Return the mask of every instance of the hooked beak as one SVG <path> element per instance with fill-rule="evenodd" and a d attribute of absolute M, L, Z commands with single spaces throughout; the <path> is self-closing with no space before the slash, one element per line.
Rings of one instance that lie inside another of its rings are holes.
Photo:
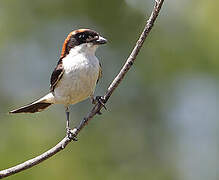
<path fill-rule="evenodd" d="M 102 37 L 100 35 L 98 39 L 94 41 L 94 44 L 100 45 L 105 44 L 107 43 L 107 39 L 106 39 Z"/>

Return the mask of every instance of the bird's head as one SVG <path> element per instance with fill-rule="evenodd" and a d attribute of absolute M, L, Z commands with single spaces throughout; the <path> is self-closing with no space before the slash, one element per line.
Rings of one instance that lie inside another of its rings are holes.
<path fill-rule="evenodd" d="M 107 43 L 107 40 L 99 35 L 96 31 L 89 29 L 77 29 L 79 30 L 75 30 L 70 33 L 69 34 L 65 40 L 63 44 L 62 53 L 61 52 L 61 57 L 64 57 L 69 54 L 71 50 L 73 50 L 79 52 L 91 53 L 95 53 L 96 50 L 98 46 L 103 44 Z"/>

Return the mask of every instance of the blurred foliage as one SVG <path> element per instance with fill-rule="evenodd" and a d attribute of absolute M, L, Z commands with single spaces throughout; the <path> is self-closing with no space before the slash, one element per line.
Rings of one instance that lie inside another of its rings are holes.
<path fill-rule="evenodd" d="M 10 177 L 7 179 L 76 179 L 80 180 L 91 179 L 129 179 L 196 180 L 215 180 L 219 178 L 218 163 L 219 152 L 218 135 L 219 130 L 218 115 L 218 104 L 216 100 L 218 96 L 219 42 L 219 26 L 217 22 L 218 14 L 217 9 L 219 2 L 215 1 L 181 1 L 177 0 L 165 2 L 157 21 L 138 57 L 134 67 L 115 92 L 107 104 L 108 110 L 101 116 L 95 117 L 88 126 L 80 133 L 79 141 L 68 146 L 63 152 L 31 169 Z M 152 10 L 153 1 L 135 0 L 112 1 L 91 0 L 61 0 L 34 1 L 24 0 L 0 0 L 0 52 L 1 56 L 0 61 L 0 135 L 1 139 L 0 148 L 0 168 L 4 169 L 36 156 L 55 145 L 65 134 L 65 116 L 63 106 L 55 105 L 43 113 L 28 115 L 8 115 L 7 112 L 11 109 L 27 103 L 47 93 L 50 75 L 59 57 L 62 43 L 69 32 L 80 27 L 95 29 L 108 39 L 109 43 L 98 50 L 97 55 L 100 59 L 103 67 L 104 76 L 98 85 L 96 95 L 103 94 L 131 51 Z M 91 105 L 88 100 L 71 107 L 71 127 L 75 126 L 90 109 Z"/>

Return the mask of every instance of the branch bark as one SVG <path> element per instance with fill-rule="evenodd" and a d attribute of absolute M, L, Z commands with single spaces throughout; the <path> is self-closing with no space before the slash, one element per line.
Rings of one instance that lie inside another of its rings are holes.
<path fill-rule="evenodd" d="M 32 159 L 26 161 L 13 167 L 0 171 L 0 179 L 4 178 L 17 173 L 34 166 L 51 157 L 57 153 L 65 148 L 71 141 L 75 139 L 80 132 L 97 113 L 103 108 L 103 104 L 97 103 L 92 109 L 85 118 L 81 121 L 77 127 L 72 130 L 72 138 L 69 138 L 69 136 L 64 137 L 57 145 L 40 155 Z M 138 40 L 134 48 L 123 66 L 118 74 L 112 82 L 108 88 L 103 98 L 104 103 L 106 103 L 107 102 L 114 91 L 118 86 L 119 85 L 126 74 L 132 66 L 144 42 L 152 28 L 161 8 L 164 1 L 165 0 L 155 0 L 155 2 L 154 7 L 150 16 L 146 23 L 146 24 L 143 31 Z"/>

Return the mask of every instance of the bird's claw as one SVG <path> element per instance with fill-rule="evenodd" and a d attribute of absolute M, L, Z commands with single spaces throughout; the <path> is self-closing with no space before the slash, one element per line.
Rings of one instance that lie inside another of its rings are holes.
<path fill-rule="evenodd" d="M 106 111 L 107 109 L 105 105 L 105 101 L 103 97 L 101 96 L 96 96 L 95 101 L 95 102 L 101 104 L 104 108 Z M 102 114 L 100 111 L 100 110 L 96 113 L 100 115 Z"/>
<path fill-rule="evenodd" d="M 78 141 L 77 137 L 76 136 L 73 132 L 72 129 L 68 128 L 66 128 L 66 134 L 68 138 L 74 141 Z"/>
<path fill-rule="evenodd" d="M 104 107 L 105 110 L 107 110 L 106 106 L 105 105 L 105 101 L 103 97 L 101 96 L 96 96 L 95 100 Z"/>

